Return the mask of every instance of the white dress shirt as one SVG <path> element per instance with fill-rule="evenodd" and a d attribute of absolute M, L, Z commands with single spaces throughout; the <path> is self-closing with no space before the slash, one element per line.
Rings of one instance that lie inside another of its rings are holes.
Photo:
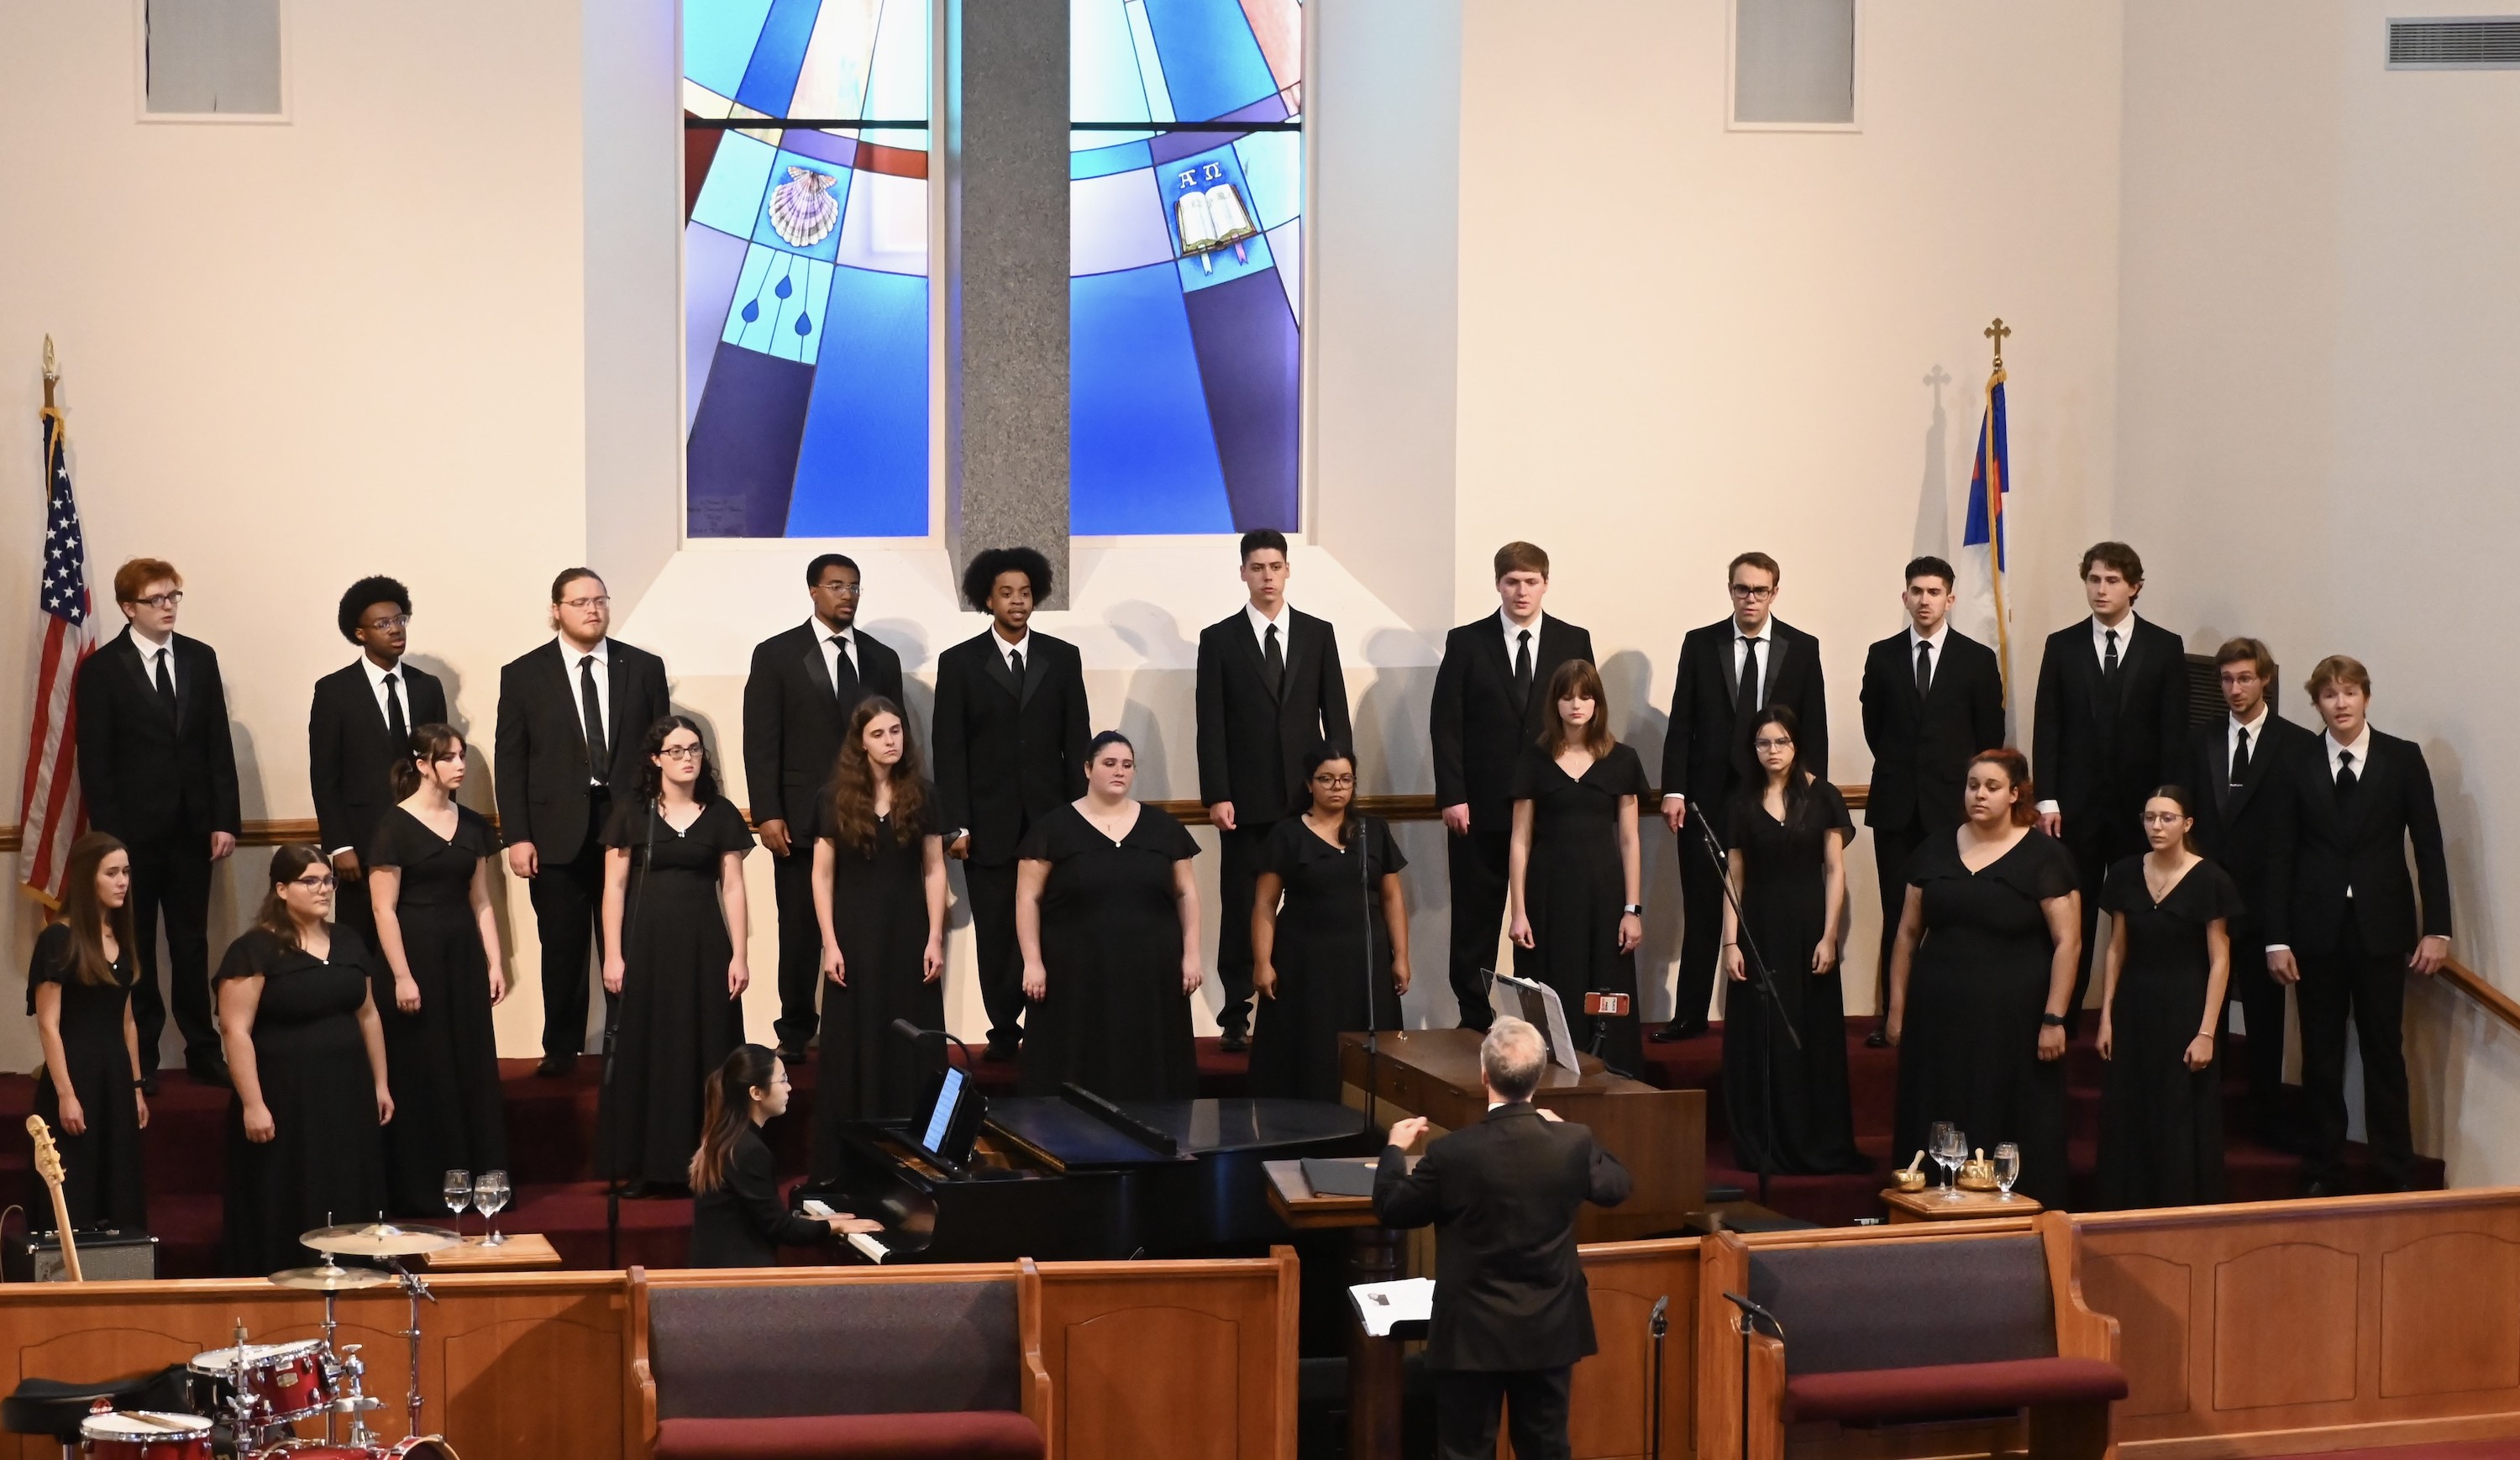
<path fill-rule="evenodd" d="M 1496 617 L 1502 628 L 1508 665 L 1509 673 L 1523 643 L 1522 635 L 1528 632 L 1532 661 L 1536 676 L 1545 614 L 1535 614 L 1528 625 L 1517 625 L 1502 608 Z"/>
<path fill-rule="evenodd" d="M 387 712 L 384 680 L 389 675 L 394 676 L 396 694 L 401 703 L 406 730 L 413 725 L 408 676 L 400 670 L 398 662 L 393 668 L 381 667 L 369 656 L 362 654 L 357 662 L 368 681 L 382 720 L 390 725 L 392 716 Z"/>
<path fill-rule="evenodd" d="M 1272 626 L 1278 627 L 1278 639 L 1282 661 L 1287 652 L 1291 625 L 1283 621 L 1287 612 L 1286 606 L 1282 602 L 1278 618 L 1265 616 L 1256 606 L 1246 602 L 1244 614 L 1247 621 L 1264 656 L 1267 648 L 1267 630 Z"/>
<path fill-rule="evenodd" d="M 2242 735 L 2246 733 L 2252 765 L 2263 751 L 2264 732 L 2272 710 L 2263 701 L 2254 719 L 2246 722 L 2240 721 L 2236 715 L 2227 715 L 2227 732 L 2224 761 L 2224 773 L 2228 781 L 2228 768 L 2237 753 Z"/>
<path fill-rule="evenodd" d="M 153 640 L 134 623 L 128 623 L 125 631 L 141 657 L 144 670 L 154 690 L 159 655 L 163 655 L 169 682 L 181 698 L 181 673 L 171 653 L 172 633 L 162 640 Z"/>
<path fill-rule="evenodd" d="M 1026 654 L 1025 667 L 1029 669 L 1029 630 L 1012 644 L 993 628 L 989 632 L 989 638 L 992 645 L 1011 670 L 1014 667 L 1013 657 L 1018 654 Z"/>
<path fill-rule="evenodd" d="M 562 661 L 573 705 L 582 703 L 579 687 L 581 661 L 590 654 L 594 660 L 593 676 L 597 696 L 599 718 L 606 744 L 618 748 L 609 702 L 608 639 L 600 640 L 591 650 L 579 650 L 564 637 L 556 635 L 556 645 Z M 600 785 L 605 783 L 590 771 L 590 785 Z"/>
<path fill-rule="evenodd" d="M 840 679 L 838 662 L 845 654 L 853 674 L 863 680 L 863 659 L 856 643 L 854 625 L 834 630 L 816 617 L 809 618 L 807 626 L 817 637 L 827 673 L 836 687 Z"/>
<path fill-rule="evenodd" d="M 1750 641 L 1756 641 L 1760 645 L 1759 661 L 1760 682 L 1753 687 L 1759 703 L 1764 706 L 1766 689 L 1773 681 L 1777 644 L 1774 635 L 1775 621 L 1772 617 L 1763 621 L 1756 631 L 1740 628 L 1737 618 L 1731 621 L 1733 632 L 1732 647 L 1734 683 L 1737 687 L 1749 651 Z"/>
<path fill-rule="evenodd" d="M 1930 647 L 1929 671 L 1931 679 L 1938 680 L 1943 669 L 1945 647 L 1950 631 L 1947 617 L 1931 636 L 1918 634 L 1912 621 L 1907 635 L 1908 643 L 1907 649 L 1911 674 L 1912 678 L 1916 649 L 1921 644 Z"/>

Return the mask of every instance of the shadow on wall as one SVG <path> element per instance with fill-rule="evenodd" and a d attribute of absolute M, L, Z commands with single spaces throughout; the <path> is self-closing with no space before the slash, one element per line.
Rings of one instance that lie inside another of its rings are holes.
<path fill-rule="evenodd" d="M 2477 1141 L 2472 1165 L 2452 1142 L 2466 1130 L 2459 1115 L 2471 1066 L 2493 1070 L 2506 1059 L 2504 1051 L 2488 1049 L 2494 1043 L 2519 1037 L 2459 992 L 2431 981 L 2410 977 L 2410 984 L 2433 984 L 2408 999 L 2411 1016 L 2405 1023 L 2413 1126 L 2418 1150 L 2437 1153 L 2452 1163 L 2452 1184 L 2510 1179 L 2507 1171 L 2498 1171 L 2493 1145 Z M 2454 743 L 2435 737 L 2421 747 L 2432 776 L 2452 884 L 2453 955 L 2482 974 L 2479 951 L 2497 947 L 2492 930 L 2493 902 L 2471 878 L 2482 816 Z M 2360 1081 L 2354 1085 L 2356 1116 L 2360 1117 Z"/>
<path fill-rule="evenodd" d="M 1659 803 L 1649 800 L 1640 805 L 1641 892 L 1644 908 L 1644 940 L 1638 953 L 1641 1023 L 1661 1024 L 1673 1018 L 1682 930 L 1682 900 L 1678 865 L 1683 846 L 1661 822 Z M 1616 651 L 1599 665 L 1613 722 L 1624 726 L 1621 738 L 1638 753 L 1649 781 L 1658 781 L 1670 717 L 1653 700 L 1654 665 L 1642 650 Z"/>

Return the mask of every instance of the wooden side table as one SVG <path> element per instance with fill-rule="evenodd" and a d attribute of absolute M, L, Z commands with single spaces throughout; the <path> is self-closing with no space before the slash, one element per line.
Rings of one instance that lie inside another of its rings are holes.
<path fill-rule="evenodd" d="M 1879 1193 L 1890 1224 L 1978 1219 L 2012 1216 L 2028 1217 L 2042 1211 L 2042 1203 L 2022 1195 L 1959 1190 L 1948 1195 L 1942 1189 L 1930 1186 L 1923 1191 L 1912 1193 L 1889 1187 Z"/>
<path fill-rule="evenodd" d="M 559 1268 L 562 1259 L 543 1234 L 508 1232 L 498 1247 L 487 1246 L 482 1237 L 467 1237 L 457 1246 L 426 1255 L 426 1263 L 431 1270 L 453 1272 L 507 1271 Z"/>

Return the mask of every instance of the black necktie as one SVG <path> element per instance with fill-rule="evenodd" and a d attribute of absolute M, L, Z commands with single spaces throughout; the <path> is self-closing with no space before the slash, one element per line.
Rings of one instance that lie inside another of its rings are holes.
<path fill-rule="evenodd" d="M 396 674 L 390 672 L 382 678 L 385 695 L 385 718 L 392 754 L 399 756 L 405 753 L 409 739 L 407 722 L 403 704 L 398 692 Z"/>
<path fill-rule="evenodd" d="M 859 698 L 859 677 L 848 651 L 847 643 L 843 637 L 835 634 L 829 638 L 836 652 L 832 675 L 837 697 L 843 705 L 853 706 Z"/>
<path fill-rule="evenodd" d="M 1741 640 L 1744 650 L 1736 692 L 1736 725 L 1745 731 L 1752 717 L 1758 713 L 1760 707 L 1759 640 L 1744 635 Z"/>
<path fill-rule="evenodd" d="M 2340 763 L 2335 782 L 2335 789 L 2338 799 L 2342 801 L 2349 799 L 2359 785 L 2359 779 L 2354 768 L 2354 753 L 2341 750 L 2338 753 Z"/>
<path fill-rule="evenodd" d="M 2244 783 L 2249 764 L 2249 731 L 2242 727 L 2238 732 L 2229 772 L 2229 785 L 2236 787 Z"/>
<path fill-rule="evenodd" d="M 2102 674 L 2104 685 L 2115 685 L 2120 662 L 2118 644 L 2118 630 L 2108 628 L 2105 632 L 2105 645 L 2102 662 Z"/>
<path fill-rule="evenodd" d="M 1279 638 L 1279 628 L 1274 623 L 1266 626 L 1264 638 L 1262 675 L 1265 687 L 1273 698 L 1281 697 L 1283 677 L 1283 659 Z"/>
<path fill-rule="evenodd" d="M 1915 684 L 1920 700 L 1929 694 L 1932 677 L 1931 656 L 1932 646 L 1928 641 L 1918 641 L 1916 648 Z"/>
<path fill-rule="evenodd" d="M 1019 687 L 1024 674 L 1024 663 L 1019 650 L 1009 654 L 1010 671 Z"/>
<path fill-rule="evenodd" d="M 177 716 L 177 699 L 171 675 L 170 649 L 160 648 L 156 653 L 155 689 L 171 720 Z"/>
<path fill-rule="evenodd" d="M 1516 654 L 1513 666 L 1513 688 L 1518 706 L 1526 706 L 1533 686 L 1532 632 L 1526 628 L 1518 632 Z"/>
<path fill-rule="evenodd" d="M 584 736 L 587 748 L 590 778 L 599 783 L 606 780 L 605 767 L 609 758 L 606 752 L 603 716 L 594 672 L 595 658 L 590 654 L 581 657 L 579 667 L 579 683 Z"/>

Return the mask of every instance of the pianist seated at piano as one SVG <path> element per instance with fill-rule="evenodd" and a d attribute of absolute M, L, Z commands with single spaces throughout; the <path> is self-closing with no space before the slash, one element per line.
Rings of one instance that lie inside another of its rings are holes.
<path fill-rule="evenodd" d="M 1200 984 L 1198 899 L 1191 862 L 1198 846 L 1175 817 L 1133 798 L 1134 748 L 1124 734 L 1105 730 L 1087 749 L 1087 795 L 1036 822 L 1019 845 L 1015 917 L 1025 997 L 1031 1002 L 1022 1053 L 1021 1087 L 1025 1094 L 1056 1095 L 1070 1081 L 1110 1100 L 1189 1099 L 1197 1093 L 1190 999 Z"/>
<path fill-rule="evenodd" d="M 690 1163 L 689 1179 L 695 1198 L 689 1262 L 696 1267 L 776 1266 L 781 1247 L 814 1247 L 849 1233 L 878 1231 L 880 1224 L 841 1212 L 824 1218 L 792 1214 L 781 1201 L 771 1153 L 760 1133 L 761 1124 L 786 1112 L 791 1090 L 787 1071 L 771 1049 L 746 1042 L 732 1052 L 710 1078 L 706 1092 L 701 1140 Z"/>

